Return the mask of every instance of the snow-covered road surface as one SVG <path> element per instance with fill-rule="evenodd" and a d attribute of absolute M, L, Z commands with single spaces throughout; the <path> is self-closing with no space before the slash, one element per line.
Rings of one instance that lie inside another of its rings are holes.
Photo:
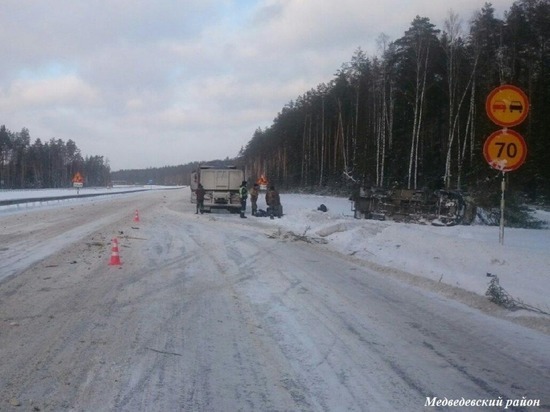
<path fill-rule="evenodd" d="M 550 408 L 550 336 L 488 315 L 437 294 L 408 285 L 319 245 L 293 241 L 275 232 L 273 222 L 256 218 L 239 219 L 237 215 L 195 215 L 186 191 L 175 190 L 137 194 L 78 207 L 38 211 L 1 217 L 3 255 L 14 257 L 0 263 L 4 277 L 0 289 L 0 410 L 81 411 L 101 410 L 112 411 L 361 411 L 426 410 L 426 398 L 482 400 L 532 399 Z M 122 266 L 109 266 L 112 236 L 118 236 Z M 141 222 L 132 222 L 134 210 L 138 208 Z M 50 240 L 51 250 L 44 246 Z"/>

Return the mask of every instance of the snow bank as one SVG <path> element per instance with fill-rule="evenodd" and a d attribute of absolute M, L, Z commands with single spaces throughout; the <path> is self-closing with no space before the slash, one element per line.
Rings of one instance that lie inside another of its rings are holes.
<path fill-rule="evenodd" d="M 487 273 L 498 276 L 502 287 L 515 298 L 550 313 L 549 291 L 550 287 L 550 229 L 525 229 L 505 228 L 503 245 L 499 243 L 499 227 L 478 225 L 445 227 L 360 219 L 354 219 L 351 202 L 344 198 L 309 195 L 281 194 L 285 217 L 270 222 L 287 230 L 302 234 L 307 233 L 325 238 L 330 246 L 339 252 L 366 261 L 393 268 L 484 296 L 490 280 Z M 550 222 L 550 212 L 536 211 L 536 218 Z M 322 204 L 327 206 L 327 213 L 316 209 Z"/>

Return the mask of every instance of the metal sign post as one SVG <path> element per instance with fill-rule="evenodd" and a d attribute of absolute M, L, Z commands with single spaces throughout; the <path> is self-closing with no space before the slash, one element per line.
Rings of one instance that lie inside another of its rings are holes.
<path fill-rule="evenodd" d="M 72 180 L 73 184 L 73 187 L 77 189 L 77 195 L 79 195 L 80 188 L 84 187 L 83 186 L 84 179 L 83 178 L 79 172 L 77 172 L 74 176 Z"/>
<path fill-rule="evenodd" d="M 501 210 L 500 225 L 499 238 L 499 242 L 502 246 L 504 243 L 504 219 L 505 199 L 505 192 L 506 184 L 505 177 L 506 179 L 505 172 L 502 172 L 501 191 Z"/>
<path fill-rule="evenodd" d="M 496 124 L 504 128 L 491 134 L 484 143 L 483 152 L 485 158 L 491 168 L 502 172 L 501 191 L 501 215 L 500 220 L 499 243 L 504 245 L 504 210 L 505 206 L 506 172 L 516 170 L 524 163 L 527 153 L 527 147 L 522 135 L 507 127 L 518 125 L 524 121 L 529 111 L 529 100 L 523 91 L 517 87 L 510 85 L 503 85 L 492 90 L 486 100 L 486 112 L 489 118 Z"/>

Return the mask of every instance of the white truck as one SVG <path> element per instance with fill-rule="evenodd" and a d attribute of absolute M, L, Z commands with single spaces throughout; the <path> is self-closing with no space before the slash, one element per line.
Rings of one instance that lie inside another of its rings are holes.
<path fill-rule="evenodd" d="M 244 180 L 244 171 L 233 166 L 226 166 L 222 167 L 206 165 L 202 165 L 196 170 L 191 173 L 191 202 L 196 204 L 196 196 L 195 192 L 200 182 L 205 190 L 204 207 L 204 211 L 209 213 L 213 209 L 225 209 L 235 213 L 240 213 L 241 204 L 239 192 L 239 188 Z"/>

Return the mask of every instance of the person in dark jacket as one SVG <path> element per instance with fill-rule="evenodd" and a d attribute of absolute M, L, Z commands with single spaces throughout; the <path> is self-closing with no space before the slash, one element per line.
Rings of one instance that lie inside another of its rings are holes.
<path fill-rule="evenodd" d="M 248 195 L 248 191 L 247 186 L 246 188 L 247 183 L 246 181 L 242 181 L 242 183 L 240 187 L 239 188 L 239 193 L 241 201 L 241 208 L 240 217 L 242 218 L 246 218 L 245 214 L 246 208 L 246 203 Z"/>
<path fill-rule="evenodd" d="M 199 183 L 197 189 L 195 190 L 196 198 L 196 214 L 201 213 L 202 215 L 204 208 L 205 190 L 202 185 L 202 184 Z"/>
<path fill-rule="evenodd" d="M 251 207 L 251 212 L 253 216 L 255 216 L 257 211 L 257 201 L 259 194 L 259 184 L 255 183 L 254 183 L 253 187 L 250 191 Z"/>
<path fill-rule="evenodd" d="M 272 185 L 267 192 L 265 197 L 266 203 L 268 206 L 268 214 L 272 220 L 276 215 L 279 219 L 282 215 L 282 208 L 280 200 L 280 194 L 276 191 L 274 186 Z"/>

